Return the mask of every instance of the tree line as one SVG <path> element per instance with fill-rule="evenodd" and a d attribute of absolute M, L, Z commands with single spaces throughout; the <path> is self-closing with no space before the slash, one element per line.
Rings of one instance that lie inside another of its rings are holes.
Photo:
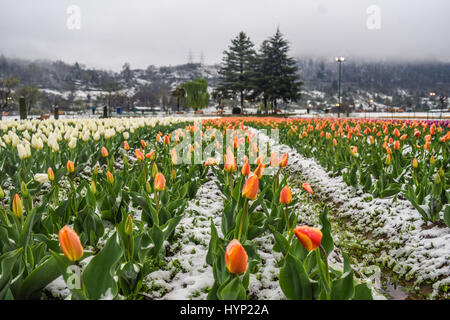
<path fill-rule="evenodd" d="M 297 101 L 300 97 L 300 91 L 303 83 L 300 81 L 299 72 L 296 60 L 288 55 L 289 49 L 289 44 L 278 28 L 276 34 L 263 42 L 258 51 L 249 37 L 242 31 L 232 40 L 228 50 L 225 50 L 222 63 L 218 71 L 219 77 L 219 84 L 214 91 L 214 96 L 219 102 L 225 99 L 238 99 L 240 103 L 241 109 L 244 109 L 244 101 L 261 101 L 266 111 L 270 108 L 274 111 L 277 107 L 277 101 L 281 100 L 285 102 Z"/>

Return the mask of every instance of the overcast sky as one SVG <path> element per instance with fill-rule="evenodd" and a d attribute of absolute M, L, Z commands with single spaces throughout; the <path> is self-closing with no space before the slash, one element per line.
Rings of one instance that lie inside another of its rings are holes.
<path fill-rule="evenodd" d="M 277 25 L 291 44 L 291 54 L 295 56 L 314 56 L 332 59 L 336 56 L 343 56 L 350 60 L 359 58 L 389 60 L 394 59 L 411 60 L 434 59 L 450 61 L 450 0 L 195 0 L 0 0 L 0 52 L 6 56 L 34 59 L 59 59 L 71 63 L 77 61 L 90 67 L 119 70 L 125 62 L 129 62 L 132 68 L 144 68 L 150 65 L 173 65 L 186 63 L 191 50 L 194 62 L 198 62 L 202 53 L 207 64 L 221 62 L 223 52 L 240 30 L 245 31 L 258 48 L 263 40 L 275 33 Z M 69 5 L 77 5 L 80 10 L 80 29 L 69 29 L 66 23 L 76 27 L 76 14 L 67 14 Z M 374 4 L 376 9 L 367 11 Z"/>

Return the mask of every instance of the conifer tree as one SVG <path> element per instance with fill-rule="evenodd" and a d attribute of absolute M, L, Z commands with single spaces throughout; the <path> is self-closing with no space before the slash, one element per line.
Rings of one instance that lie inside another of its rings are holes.
<path fill-rule="evenodd" d="M 220 78 L 218 91 L 227 92 L 231 94 L 235 94 L 239 95 L 241 108 L 244 108 L 244 101 L 248 96 L 252 88 L 252 77 L 251 73 L 252 69 L 251 65 L 254 61 L 255 54 L 254 45 L 249 38 L 244 32 L 240 32 L 238 36 L 234 39 L 232 41 L 228 51 L 224 51 L 224 55 L 222 65 L 218 71 Z"/>
<path fill-rule="evenodd" d="M 300 90 L 302 83 L 299 79 L 298 68 L 294 59 L 288 56 L 289 49 L 289 45 L 278 28 L 276 34 L 268 40 L 264 41 L 257 56 L 254 68 L 254 76 L 253 81 L 254 95 L 262 95 L 265 107 L 267 111 L 267 102 L 271 102 L 271 107 L 276 108 L 278 99 L 282 99 L 284 102 L 295 101 L 300 97 Z"/>

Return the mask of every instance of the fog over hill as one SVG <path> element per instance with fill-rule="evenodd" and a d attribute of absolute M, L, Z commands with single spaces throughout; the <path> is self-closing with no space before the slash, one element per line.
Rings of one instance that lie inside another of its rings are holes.
<path fill-rule="evenodd" d="M 164 97 L 170 98 L 170 91 L 180 83 L 197 78 L 206 78 L 211 91 L 218 83 L 218 65 L 207 65 L 199 63 L 190 63 L 174 66 L 158 66 L 150 65 L 144 69 L 136 69 L 125 62 L 120 72 L 92 68 L 78 63 L 70 64 L 60 61 L 15 59 L 0 55 L 0 79 L 10 76 L 17 77 L 22 85 L 35 85 L 44 93 L 41 106 L 45 108 L 52 104 L 56 97 L 61 100 L 60 104 L 69 106 L 78 100 L 79 102 L 88 99 L 94 101 L 97 96 L 107 93 L 111 83 L 119 84 L 120 92 L 125 98 L 134 99 L 145 105 L 159 105 Z M 446 95 L 450 95 L 450 63 L 431 61 L 397 62 L 352 61 L 347 59 L 343 65 L 343 97 L 351 104 L 357 105 L 373 98 L 382 104 L 418 106 L 420 110 L 423 101 L 431 91 Z M 334 59 L 302 57 L 298 59 L 300 77 L 303 82 L 303 98 L 298 103 L 303 106 L 312 101 L 324 105 L 334 103 L 337 91 L 338 67 Z"/>

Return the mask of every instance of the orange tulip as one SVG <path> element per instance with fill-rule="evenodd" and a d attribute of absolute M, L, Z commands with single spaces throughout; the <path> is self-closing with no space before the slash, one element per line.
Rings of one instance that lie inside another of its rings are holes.
<path fill-rule="evenodd" d="M 233 239 L 227 246 L 225 254 L 225 262 L 227 269 L 230 273 L 237 274 L 241 274 L 246 272 L 247 268 L 248 256 L 244 248 L 237 239 Z"/>
<path fill-rule="evenodd" d="M 243 187 L 242 192 L 242 197 L 252 200 L 255 200 L 257 197 L 257 195 L 259 187 L 259 179 L 257 175 L 255 174 L 250 174 Z"/>
<path fill-rule="evenodd" d="M 277 153 L 276 152 L 272 152 L 271 154 L 270 161 L 270 166 L 273 167 L 277 167 L 279 166 L 279 162 Z"/>
<path fill-rule="evenodd" d="M 249 161 L 246 161 L 243 166 L 241 170 L 242 175 L 244 176 L 248 176 L 250 173 L 250 166 L 248 162 Z"/>
<path fill-rule="evenodd" d="M 18 194 L 15 194 L 13 198 L 13 204 L 12 206 L 14 215 L 18 218 L 22 218 L 24 212 L 22 200 Z"/>
<path fill-rule="evenodd" d="M 49 181 L 54 181 L 55 177 L 54 170 L 53 172 L 52 168 L 49 168 L 48 171 L 48 177 Z"/>
<path fill-rule="evenodd" d="M 265 169 L 265 165 L 261 163 L 260 163 L 254 172 L 258 177 L 259 179 L 261 178 L 263 174 Z"/>
<path fill-rule="evenodd" d="M 236 160 L 235 159 L 233 153 L 229 152 L 228 151 L 225 157 L 225 161 L 224 170 L 227 172 L 233 172 L 237 170 Z"/>
<path fill-rule="evenodd" d="M 114 182 L 114 177 L 110 171 L 107 171 L 106 176 L 107 174 L 107 179 L 110 184 L 113 184 Z"/>
<path fill-rule="evenodd" d="M 154 180 L 154 189 L 157 191 L 162 191 L 164 190 L 166 185 L 166 181 L 164 176 L 162 173 L 158 172 L 155 177 Z"/>
<path fill-rule="evenodd" d="M 309 183 L 303 183 L 302 186 L 303 189 L 307 192 L 311 194 L 314 194 L 314 192 Z"/>
<path fill-rule="evenodd" d="M 146 141 L 142 140 L 140 142 L 143 148 L 145 148 L 147 145 Z"/>
<path fill-rule="evenodd" d="M 178 159 L 177 152 L 175 148 L 173 148 L 171 152 L 171 160 L 173 165 L 176 165 L 178 161 Z"/>
<path fill-rule="evenodd" d="M 170 139 L 168 135 L 165 135 L 164 138 L 164 144 L 169 144 L 170 143 Z"/>
<path fill-rule="evenodd" d="M 392 154 L 392 150 L 388 147 L 386 147 L 386 151 L 388 155 Z"/>
<path fill-rule="evenodd" d="M 127 152 L 130 148 L 130 147 L 127 141 L 124 141 L 124 148 Z"/>
<path fill-rule="evenodd" d="M 103 147 L 101 149 L 101 153 L 103 157 L 108 157 L 109 153 L 108 155 L 108 151 L 107 148 Z"/>
<path fill-rule="evenodd" d="M 400 148 L 400 143 L 397 139 L 394 143 L 394 148 L 395 150 L 399 150 Z"/>
<path fill-rule="evenodd" d="M 80 241 L 78 234 L 72 229 L 66 225 L 59 232 L 59 239 L 61 248 L 64 254 L 70 261 L 74 262 L 79 260 L 83 255 L 83 248 Z"/>
<path fill-rule="evenodd" d="M 403 141 L 407 138 L 407 134 L 405 134 L 401 136 L 400 139 L 402 141 Z"/>
<path fill-rule="evenodd" d="M 135 149 L 136 157 L 138 161 L 143 161 L 144 159 L 144 155 L 139 149 Z"/>
<path fill-rule="evenodd" d="M 415 157 L 412 162 L 412 166 L 413 168 L 417 168 L 418 166 L 418 161 Z"/>
<path fill-rule="evenodd" d="M 395 136 L 398 137 L 400 136 L 400 133 L 398 129 L 396 128 L 393 133 L 394 133 Z"/>
<path fill-rule="evenodd" d="M 291 203 L 292 201 L 292 194 L 290 189 L 288 185 L 287 185 L 281 190 L 280 197 L 280 203 L 286 204 L 287 205 Z"/>
<path fill-rule="evenodd" d="M 279 167 L 283 168 L 287 166 L 288 160 L 288 155 L 289 157 L 288 153 L 284 153 L 286 154 L 283 154 L 279 162 Z"/>
<path fill-rule="evenodd" d="M 307 226 L 298 226 L 294 229 L 294 233 L 300 242 L 307 251 L 311 251 L 316 249 L 320 246 L 322 238 L 322 233 L 320 229 Z"/>
<path fill-rule="evenodd" d="M 67 172 L 70 173 L 74 172 L 74 164 L 73 162 L 69 160 L 67 163 Z"/>

